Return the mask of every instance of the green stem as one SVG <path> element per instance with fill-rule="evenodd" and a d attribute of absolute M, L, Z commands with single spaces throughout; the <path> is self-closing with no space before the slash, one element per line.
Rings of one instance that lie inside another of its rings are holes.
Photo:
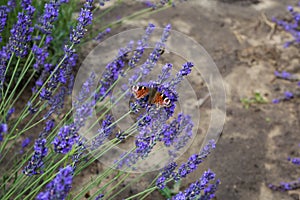
<path fill-rule="evenodd" d="M 130 197 L 125 199 L 126 200 L 128 200 L 133 199 L 146 193 L 155 191 L 157 188 L 156 186 L 145 190 Z"/>
<path fill-rule="evenodd" d="M 8 93 L 10 89 L 10 87 L 13 81 L 14 81 L 14 77 L 18 68 L 19 64 L 21 59 L 19 57 L 17 61 L 17 62 L 14 68 L 12 76 L 10 79 L 9 83 L 6 89 L 6 91 L 3 97 L 2 96 L 2 101 L 0 106 L 0 110 L 3 106 L 4 102 L 6 102 L 5 100 Z"/>
<path fill-rule="evenodd" d="M 149 185 L 149 188 L 153 187 L 155 182 L 156 182 L 156 181 L 160 176 L 160 174 L 158 174 Z M 142 200 L 152 193 L 152 191 L 149 191 L 149 192 L 145 194 L 145 195 L 140 198 L 140 200 Z"/>
<path fill-rule="evenodd" d="M 33 188 L 32 186 L 35 184 L 39 183 L 40 180 L 49 173 L 50 174 L 49 172 L 51 172 L 55 170 L 68 156 L 68 155 L 69 154 L 65 155 L 62 159 L 55 163 L 52 167 L 45 172 L 48 172 L 41 175 L 36 179 L 35 180 L 34 182 L 27 186 L 25 190 L 24 190 L 16 196 L 15 200 L 16 199 L 17 199 L 21 197 L 26 191 L 27 193 L 27 190 Z M 48 181 L 53 179 L 56 175 L 57 174 L 53 175 L 47 180 L 42 182 L 44 183 L 38 185 L 40 186 L 36 188 L 35 188 L 28 194 L 26 198 L 23 199 L 28 199 L 33 192 L 34 194 L 34 192 L 39 190 L 41 188 L 47 183 L 48 183 Z M 9 197 L 12 195 L 8 196 Z"/>
<path fill-rule="evenodd" d="M 9 68 L 14 56 L 14 52 L 13 52 L 10 58 L 5 70 L 4 77 L 5 77 L 7 73 Z M 4 96 L 3 92 L 3 87 L 2 90 L 1 89 L 2 93 L 1 99 L 4 101 L 3 95 Z M 4 88 L 4 82 L 3 84 L 2 88 L 3 86 Z M 1 103 L 0 107 L 1 109 L 1 105 L 2 105 Z"/>
<path fill-rule="evenodd" d="M 141 178 L 145 175 L 143 174 L 141 175 L 140 176 L 136 178 L 132 181 L 130 183 L 126 184 L 126 186 L 119 190 L 114 195 L 109 198 L 109 200 L 114 200 L 117 195 L 118 195 L 130 186 L 140 180 L 140 178 Z M 106 194 L 109 194 L 113 191 L 114 187 L 106 193 L 105 196 L 109 196 Z"/>
<path fill-rule="evenodd" d="M 18 95 L 14 98 L 13 102 L 8 106 L 12 107 L 13 107 L 13 106 L 17 101 L 18 99 L 19 101 L 19 98 L 23 93 L 26 88 L 31 81 L 35 74 L 35 73 L 34 71 L 28 79 L 27 79 L 26 83 L 25 83 L 20 91 L 19 93 L 18 91 Z M 3 106 L 5 107 L 8 105 L 6 104 Z M 9 99 L 10 101 L 10 98 Z"/>

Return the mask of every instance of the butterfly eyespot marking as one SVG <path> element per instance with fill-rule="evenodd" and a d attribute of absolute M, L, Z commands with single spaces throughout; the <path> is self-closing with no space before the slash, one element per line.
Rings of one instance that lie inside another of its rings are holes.
<path fill-rule="evenodd" d="M 165 98 L 164 101 L 165 104 L 168 105 L 169 105 L 171 101 L 169 100 L 171 99 Z"/>
<path fill-rule="evenodd" d="M 137 90 L 138 92 L 139 88 L 137 85 L 133 85 L 135 86 L 132 86 L 132 91 L 136 92 Z"/>
<path fill-rule="evenodd" d="M 163 55 L 165 51 L 165 48 L 160 48 L 159 50 L 158 48 L 158 53 L 161 55 Z"/>

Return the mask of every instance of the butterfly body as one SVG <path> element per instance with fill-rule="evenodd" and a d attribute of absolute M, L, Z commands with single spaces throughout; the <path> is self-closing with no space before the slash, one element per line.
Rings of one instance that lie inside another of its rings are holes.
<path fill-rule="evenodd" d="M 133 94 L 136 99 L 140 99 L 148 97 L 148 103 L 150 104 L 154 104 L 159 107 L 167 107 L 171 106 L 171 100 L 164 94 L 158 91 L 157 88 L 154 87 L 152 88 L 144 86 L 139 86 L 135 85 L 133 86 L 132 86 L 131 90 Z"/>

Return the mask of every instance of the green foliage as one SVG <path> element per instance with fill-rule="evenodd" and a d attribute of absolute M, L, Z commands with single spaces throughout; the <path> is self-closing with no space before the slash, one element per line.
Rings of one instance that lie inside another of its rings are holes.
<path fill-rule="evenodd" d="M 49 56 L 52 58 L 52 62 L 56 63 L 57 61 L 63 54 L 64 53 L 62 47 L 63 46 L 66 39 L 69 39 L 70 29 L 71 26 L 75 24 L 76 17 L 74 17 L 74 13 L 79 12 L 81 11 L 77 9 L 78 1 L 78 0 L 71 0 L 70 3 L 66 4 L 62 4 L 60 9 L 59 18 L 56 23 L 52 35 L 55 36 L 52 43 L 52 46 L 50 46 L 50 53 L 52 53 L 52 56 Z"/>
<path fill-rule="evenodd" d="M 244 107 L 244 108 L 248 109 L 251 106 L 255 104 L 263 104 L 267 103 L 267 101 L 259 92 L 255 92 L 253 97 L 247 98 L 248 97 L 244 98 L 241 98 L 240 100 Z"/>
<path fill-rule="evenodd" d="M 50 45 L 49 49 L 49 53 L 48 62 L 51 63 L 56 63 L 60 59 L 64 52 L 62 48 L 65 41 L 68 40 L 70 32 L 70 27 L 75 24 L 76 18 L 72 16 L 77 12 L 80 12 L 79 7 L 80 5 L 78 4 L 79 0 L 72 0 L 67 4 L 62 4 L 60 10 L 59 17 L 58 15 L 58 20 L 54 23 L 54 27 L 52 35 L 53 36 L 53 40 Z M 10 35 L 11 35 L 10 31 L 17 20 L 18 13 L 23 11 L 20 4 L 21 1 L 17 1 L 16 7 L 10 12 L 8 14 L 7 22 L 5 28 L 1 34 L 2 36 L 2 41 L 0 44 L 1 49 L 9 40 Z M 32 0 L 32 5 L 36 8 L 32 23 L 33 24 L 38 24 L 39 17 L 44 13 L 44 5 L 49 1 L 43 0 Z M 7 72 L 7 77 L 11 77 L 12 72 L 10 67 Z M 36 29 L 32 35 L 34 36 L 39 34 Z M 3 2 L 2 1 L 1 5 L 7 5 L 7 0 Z M 16 73 L 17 73 L 16 80 L 21 69 L 18 69 Z M 12 60 L 12 65 L 16 64 L 16 60 Z M 21 66 L 25 61 L 21 60 Z"/>
<path fill-rule="evenodd" d="M 170 199 L 173 196 L 177 194 L 180 190 L 181 181 L 179 181 L 175 183 L 172 188 L 169 188 L 167 185 L 163 190 L 159 190 L 159 191 L 166 199 Z"/>

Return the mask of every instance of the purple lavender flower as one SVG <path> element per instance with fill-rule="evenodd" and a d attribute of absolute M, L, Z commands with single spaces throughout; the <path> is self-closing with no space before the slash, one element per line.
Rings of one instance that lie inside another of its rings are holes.
<path fill-rule="evenodd" d="M 46 87 L 43 87 L 40 93 L 40 98 L 43 100 L 50 100 L 50 98 L 52 95 L 52 91 L 56 88 L 57 88 L 58 83 L 66 84 L 67 82 L 67 78 L 70 77 L 73 68 L 76 64 L 77 58 L 78 58 L 77 54 L 69 54 L 60 66 L 56 66 L 54 70 L 50 72 L 52 75 L 49 81 L 48 82 Z M 46 75 L 44 74 L 43 74 L 44 76 Z"/>
<path fill-rule="evenodd" d="M 95 105 L 95 100 L 93 99 L 88 100 L 89 97 L 93 97 L 94 93 L 89 89 L 95 84 L 95 74 L 91 73 L 90 77 L 84 82 L 82 87 L 77 98 L 74 102 L 74 122 L 69 125 L 64 125 L 66 126 L 61 127 L 57 135 L 52 142 L 53 143 L 55 152 L 65 154 L 69 152 L 72 148 L 74 144 L 78 144 L 78 143 L 80 139 L 78 132 L 85 124 L 86 121 L 92 114 L 93 109 Z"/>
<path fill-rule="evenodd" d="M 88 98 L 92 96 L 91 95 L 93 91 L 91 91 L 91 89 L 95 84 L 95 80 L 96 76 L 94 72 L 92 72 L 88 78 L 83 84 L 81 88 L 77 97 L 76 96 L 76 101 L 80 102 L 78 103 L 83 102 Z"/>
<path fill-rule="evenodd" d="M 190 133 L 193 126 L 192 122 L 191 121 L 191 117 L 187 115 L 188 116 L 185 116 L 181 113 L 180 113 L 177 118 L 173 120 L 170 124 L 164 124 L 164 126 L 160 133 L 161 137 L 160 140 L 162 140 L 167 147 L 171 146 L 181 133 L 186 129 L 188 130 L 189 139 L 191 137 Z"/>
<path fill-rule="evenodd" d="M 0 133 L 6 133 L 8 129 L 8 128 L 7 124 L 1 123 L 0 126 Z"/>
<path fill-rule="evenodd" d="M 1 123 L 0 123 L 0 142 L 3 141 L 4 135 L 3 137 L 3 133 L 6 133 L 8 129 L 7 124 Z"/>
<path fill-rule="evenodd" d="M 156 186 L 160 189 L 164 189 L 166 185 L 166 180 L 172 177 L 173 175 L 174 177 L 175 172 L 174 172 L 176 168 L 178 165 L 174 162 L 170 162 L 168 165 L 161 170 L 161 176 L 157 179 L 156 184 Z"/>
<path fill-rule="evenodd" d="M 160 130 L 161 130 L 168 119 L 168 116 L 165 110 L 161 109 L 149 108 L 151 109 L 147 112 L 146 117 L 148 117 L 148 120 L 152 119 L 151 120 L 148 124 L 149 125 L 142 126 L 138 126 L 138 129 L 139 133 L 136 137 L 135 143 L 136 147 L 135 151 L 139 156 L 143 158 L 147 157 L 150 152 L 156 144 L 156 143 L 159 139 L 160 135 L 159 136 Z"/>
<path fill-rule="evenodd" d="M 107 2 L 110 0 L 99 0 L 99 4 L 100 6 L 104 6 L 106 1 Z"/>
<path fill-rule="evenodd" d="M 78 44 L 83 37 L 84 35 L 87 31 L 85 28 L 86 26 L 91 24 L 92 23 L 93 15 L 91 11 L 92 7 L 93 0 L 86 0 L 85 5 L 84 3 L 84 8 L 81 8 L 81 11 L 78 18 L 77 19 L 78 22 L 76 27 L 72 29 L 72 31 L 70 35 L 70 41 L 74 44 Z"/>
<path fill-rule="evenodd" d="M 145 1 L 144 0 L 144 4 L 148 7 L 156 9 L 154 8 L 156 8 L 156 4 L 153 3 L 149 0 Z"/>
<path fill-rule="evenodd" d="M 199 198 L 202 200 L 209 200 L 215 198 L 215 194 L 217 190 L 219 184 L 221 183 L 220 180 L 217 180 L 216 183 L 212 184 L 209 184 L 204 190 L 204 194 Z"/>
<path fill-rule="evenodd" d="M 285 92 L 284 93 L 285 99 L 288 100 L 293 98 L 294 96 L 292 92 L 287 91 Z"/>
<path fill-rule="evenodd" d="M 146 158 L 159 140 L 159 134 L 161 129 L 168 119 L 167 112 L 163 109 L 157 109 L 153 107 L 149 108 L 149 109 L 144 117 L 147 117 L 147 123 L 142 123 L 138 125 L 137 129 L 139 133 L 136 137 L 135 142 L 135 144 L 136 148 L 134 152 L 127 155 L 127 153 L 118 160 L 118 168 L 122 168 L 121 167 L 126 164 L 129 167 L 133 167 L 134 169 L 134 164 L 141 158 Z"/>
<path fill-rule="evenodd" d="M 31 176 L 37 174 L 43 173 L 43 169 L 44 165 L 43 159 L 47 154 L 48 150 L 49 149 L 45 146 L 47 141 L 46 138 L 53 128 L 54 126 L 54 121 L 52 120 L 50 120 L 46 122 L 46 125 L 43 131 L 39 134 L 39 138 L 35 140 L 34 148 L 34 152 L 33 155 L 27 165 L 27 166 L 24 167 L 23 172 L 26 175 Z"/>
<path fill-rule="evenodd" d="M 194 64 L 190 62 L 187 62 L 182 65 L 182 68 L 171 81 L 163 83 L 165 84 L 165 87 L 169 87 L 171 89 L 175 89 L 178 84 L 183 80 L 184 76 L 186 76 L 191 73 L 192 68 L 194 65 Z"/>
<path fill-rule="evenodd" d="M 82 127 L 83 127 L 87 119 L 87 118 L 91 116 L 95 105 L 95 100 L 87 100 L 87 102 L 75 104 L 74 107 L 75 107 L 74 122 L 74 126 L 76 126 L 78 130 Z"/>
<path fill-rule="evenodd" d="M 166 4 L 170 3 L 170 1 L 168 0 L 161 0 L 158 2 L 153 2 L 149 0 L 145 1 L 144 0 L 144 4 L 148 7 L 152 8 L 153 9 L 158 9 L 156 8 L 161 7 L 165 5 Z M 174 0 L 172 3 L 173 7 L 175 5 Z"/>
<path fill-rule="evenodd" d="M 92 141 L 92 145 L 91 150 L 99 148 L 108 137 L 112 134 L 113 130 L 115 127 L 115 125 L 112 125 L 113 121 L 114 121 L 112 115 L 106 115 L 105 119 L 102 121 L 102 125 L 100 131 L 99 129 L 97 135 Z"/>
<path fill-rule="evenodd" d="M 32 1 L 22 1 L 22 6 L 25 11 L 26 9 L 26 13 L 19 13 L 17 22 L 13 27 L 10 32 L 11 32 L 11 35 L 9 39 L 8 46 L 9 50 L 14 53 L 17 55 L 15 56 L 23 57 L 27 55 L 28 53 L 29 46 L 29 42 L 31 42 L 31 33 L 32 33 L 34 29 L 32 26 L 32 19 L 35 8 L 30 5 Z"/>
<path fill-rule="evenodd" d="M 78 55 L 74 53 L 66 58 L 62 64 L 58 71 L 58 77 L 57 77 L 59 82 L 63 84 L 66 84 L 67 80 L 67 76 L 68 77 L 70 76 L 72 71 L 75 66 L 78 59 Z"/>
<path fill-rule="evenodd" d="M 42 88 L 42 90 L 40 94 L 40 98 L 44 100 L 50 100 L 50 98 L 52 94 L 52 92 L 46 88 L 44 88 L 46 87 Z"/>
<path fill-rule="evenodd" d="M 286 101 L 290 100 L 294 98 L 294 94 L 292 92 L 288 91 L 286 91 L 285 93 L 284 91 L 284 96 L 277 98 L 272 100 L 272 103 L 277 104 L 282 101 Z"/>
<path fill-rule="evenodd" d="M 287 9 L 289 11 L 293 18 L 294 19 L 290 22 L 282 21 L 284 20 L 273 19 L 277 24 L 285 29 L 285 31 L 289 32 L 294 38 L 294 40 L 292 41 L 287 42 L 285 45 L 285 47 L 287 47 L 295 43 L 300 43 L 300 32 L 299 28 L 300 18 L 300 13 L 296 11 L 295 10 L 292 6 L 288 6 Z"/>
<path fill-rule="evenodd" d="M 11 55 L 11 53 L 8 47 L 7 46 L 3 46 L 1 50 L 0 51 L 0 89 L 2 89 L 5 78 L 6 65 L 8 60 L 10 59 Z"/>
<path fill-rule="evenodd" d="M 7 7 L 9 12 L 11 12 L 13 8 L 14 9 L 16 6 L 16 0 L 10 0 L 8 1 L 7 2 Z"/>
<path fill-rule="evenodd" d="M 43 159 L 47 154 L 48 150 L 49 149 L 45 147 L 46 141 L 47 140 L 43 138 L 39 138 L 35 141 L 34 150 L 34 154 L 31 158 L 30 162 L 28 164 L 23 170 L 23 172 L 24 174 L 29 176 L 37 174 L 43 173 L 42 168 L 43 170 L 44 164 Z"/>
<path fill-rule="evenodd" d="M 20 153 L 23 154 L 24 153 L 24 149 L 30 144 L 31 140 L 29 137 L 27 137 L 22 141 Z"/>
<path fill-rule="evenodd" d="M 6 115 L 6 120 L 7 122 L 15 111 L 15 108 L 13 107 L 9 109 Z"/>
<path fill-rule="evenodd" d="M 45 46 L 41 48 L 40 48 L 36 45 L 34 44 L 32 48 L 32 51 L 35 57 L 36 62 L 35 62 L 33 66 L 35 70 L 38 70 L 40 66 L 43 66 L 44 65 L 46 60 L 49 55 L 48 50 L 47 52 L 47 47 Z"/>
<path fill-rule="evenodd" d="M 126 55 L 126 54 L 132 50 L 132 48 L 133 42 L 131 41 L 127 46 L 126 48 L 121 48 L 119 51 L 117 58 L 112 62 L 107 65 L 105 70 L 102 75 L 102 77 L 99 82 L 100 88 L 97 92 L 95 96 L 95 98 L 98 102 L 98 100 L 102 101 L 105 97 L 111 93 L 110 88 L 113 83 L 117 80 L 120 74 L 122 74 L 122 71 L 125 65 Z"/>
<path fill-rule="evenodd" d="M 59 92 L 55 95 L 49 99 L 48 103 L 50 106 L 50 110 L 49 108 L 46 114 L 45 114 L 43 118 L 46 119 L 53 113 L 60 114 L 60 112 L 64 105 L 64 99 L 67 92 L 67 89 L 65 87 L 61 87 Z"/>
<path fill-rule="evenodd" d="M 130 85 L 133 85 L 137 80 L 138 82 L 137 78 L 140 77 L 142 80 L 143 78 L 143 77 L 147 76 L 156 64 L 161 55 L 161 49 L 164 49 L 165 47 L 165 43 L 170 34 L 171 25 L 169 23 L 165 28 L 161 37 L 160 41 L 156 43 L 154 50 L 150 54 L 146 61 L 135 73 L 129 80 Z"/>
<path fill-rule="evenodd" d="M 40 30 L 42 33 L 47 34 L 51 34 L 54 27 L 53 23 L 56 21 L 57 21 L 60 7 L 62 3 L 66 3 L 69 1 L 64 1 L 50 0 L 49 3 L 45 3 L 44 8 L 44 12 L 42 16 L 40 17 L 39 22 L 36 26 L 36 28 Z M 47 41 L 46 43 L 48 43 Z"/>
<path fill-rule="evenodd" d="M 76 144 L 79 140 L 79 136 L 77 131 L 78 131 L 74 123 L 73 123 L 69 125 L 63 125 L 65 126 L 61 127 L 57 135 L 52 142 L 55 152 L 65 154 L 69 152 L 72 148 L 74 144 Z"/>
<path fill-rule="evenodd" d="M 7 6 L 0 6 L 0 34 L 1 34 L 4 29 L 6 25 L 8 13 L 7 15 Z M 0 35 L 0 42 L 2 42 L 2 36 Z"/>
<path fill-rule="evenodd" d="M 176 119 L 172 122 L 171 122 L 170 126 L 166 125 L 168 131 L 169 130 L 168 134 L 164 134 L 163 141 L 167 142 L 168 145 L 172 145 L 174 149 L 169 150 L 169 155 L 172 157 L 176 157 L 179 151 L 180 153 L 181 149 L 185 147 L 191 138 L 192 137 L 192 133 L 193 123 L 190 116 L 186 115 L 187 116 L 178 116 L 178 119 Z"/>
<path fill-rule="evenodd" d="M 162 83 L 166 81 L 168 80 L 166 79 L 169 79 L 171 75 L 170 70 L 172 69 L 173 65 L 170 63 L 165 64 L 162 68 L 162 72 L 158 77 L 159 82 Z"/>
<path fill-rule="evenodd" d="M 68 95 L 72 94 L 72 92 L 74 85 L 75 79 L 74 74 L 71 74 L 69 80 L 67 92 L 67 96 Z"/>
<path fill-rule="evenodd" d="M 209 186 L 209 182 L 215 179 L 215 175 L 212 171 L 208 170 L 209 171 L 205 171 L 200 179 L 194 183 L 190 184 L 190 185 L 184 192 L 180 192 L 176 195 L 172 197 L 172 200 L 191 199 L 208 200 L 213 198 L 217 188 L 218 184 L 220 183 L 218 179 L 215 184 L 210 184 Z"/>
<path fill-rule="evenodd" d="M 72 155 L 72 159 L 73 163 L 72 164 L 74 171 L 75 171 L 77 167 L 77 163 L 80 161 L 84 154 L 86 149 L 85 142 L 86 144 L 86 140 L 84 138 L 80 138 L 78 142 L 77 143 L 76 150 Z"/>
<path fill-rule="evenodd" d="M 104 196 L 103 194 L 100 194 L 96 196 L 95 200 L 102 200 Z"/>
<path fill-rule="evenodd" d="M 48 184 L 47 185 L 45 191 L 38 194 L 36 198 L 38 200 L 43 200 L 47 199 L 51 200 L 58 199 L 65 199 L 67 196 L 72 186 L 73 176 L 73 168 L 69 165 L 64 168 L 61 168 L 55 178 Z"/>
<path fill-rule="evenodd" d="M 25 10 L 27 10 L 30 5 L 31 7 L 32 0 L 21 0 L 21 7 Z"/>
<path fill-rule="evenodd" d="M 280 101 L 280 99 L 276 98 L 277 99 L 273 99 L 272 102 L 274 104 L 278 104 Z"/>
<path fill-rule="evenodd" d="M 103 37 L 111 32 L 111 30 L 112 29 L 108 28 L 102 32 L 99 33 L 95 38 L 95 40 L 100 41 L 104 38 Z"/>
<path fill-rule="evenodd" d="M 64 49 L 65 55 L 63 61 L 61 65 L 55 67 L 52 71 L 46 70 L 51 72 L 51 76 L 50 80 L 47 84 L 47 87 L 43 88 L 40 94 L 40 98 L 43 100 L 49 100 L 53 90 L 56 88 L 58 83 L 66 84 L 68 80 L 66 79 L 71 76 L 72 69 L 75 65 L 78 57 L 74 50 L 73 45 L 78 44 L 83 37 L 86 31 L 85 26 L 91 24 L 92 16 L 91 10 L 92 6 L 92 0 L 87 0 L 85 3 L 77 20 L 78 22 L 76 28 L 72 29 L 70 36 L 70 41 L 74 44 L 72 45 L 64 45 Z M 67 3 L 68 1 L 63 0 L 58 2 L 52 1 L 48 4 L 45 5 L 45 11 L 43 16 L 41 20 L 41 25 L 38 27 L 47 34 L 50 34 L 53 26 L 50 24 L 57 20 L 58 10 L 61 3 Z M 51 37 L 46 37 L 45 45 L 47 46 L 51 40 Z M 39 55 L 45 57 L 46 53 L 45 55 L 41 51 Z"/>
<path fill-rule="evenodd" d="M 288 162 L 289 161 L 294 164 L 297 165 L 299 165 L 300 167 L 300 158 L 288 158 Z"/>
<path fill-rule="evenodd" d="M 134 54 L 130 60 L 129 59 L 128 65 L 132 68 L 134 68 L 141 58 L 144 52 L 145 48 L 146 47 L 148 46 L 148 42 L 149 38 L 153 31 L 154 31 L 155 27 L 153 24 L 149 23 L 148 27 L 146 29 L 145 33 L 142 38 L 142 39 L 137 42 L 138 45 L 135 51 L 134 50 Z"/>
<path fill-rule="evenodd" d="M 291 74 L 285 71 L 281 71 L 283 72 L 281 73 L 277 71 L 274 72 L 274 73 L 276 77 L 289 80 L 291 76 Z"/>
<path fill-rule="evenodd" d="M 188 162 L 186 163 L 181 164 L 176 173 L 175 170 L 176 166 L 177 168 L 177 164 L 173 162 L 166 167 L 164 169 L 161 173 L 161 175 L 159 178 L 160 182 L 157 182 L 159 188 L 162 189 L 165 187 L 165 183 L 162 182 L 163 178 L 160 177 L 165 177 L 165 181 L 166 180 L 172 177 L 173 180 L 177 182 L 178 181 L 183 178 L 184 178 L 189 174 L 197 169 L 197 168 L 209 154 L 210 154 L 211 150 L 215 148 L 215 143 L 212 139 L 203 149 L 199 154 L 192 155 L 188 160 Z"/>
<path fill-rule="evenodd" d="M 278 185 L 269 184 L 268 187 L 273 190 L 278 191 L 283 191 L 294 190 L 300 188 L 300 181 L 298 180 L 299 181 L 287 182 L 282 182 Z"/>

